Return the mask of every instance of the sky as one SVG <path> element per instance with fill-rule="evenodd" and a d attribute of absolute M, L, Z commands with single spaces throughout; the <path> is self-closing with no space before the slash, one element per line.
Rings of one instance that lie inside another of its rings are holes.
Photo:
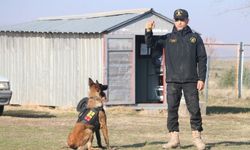
<path fill-rule="evenodd" d="M 27 22 L 43 17 L 54 16 L 78 15 L 116 10 L 122 10 L 142 8 L 151 8 L 165 16 L 172 19 L 174 10 L 181 8 L 186 9 L 189 13 L 190 19 L 189 26 L 195 30 L 202 34 L 202 38 L 210 38 L 222 43 L 237 43 L 242 42 L 245 44 L 250 44 L 250 1 L 248 0 L 199 0 L 123 0 L 1 0 L 0 11 L 0 26 L 16 24 Z"/>

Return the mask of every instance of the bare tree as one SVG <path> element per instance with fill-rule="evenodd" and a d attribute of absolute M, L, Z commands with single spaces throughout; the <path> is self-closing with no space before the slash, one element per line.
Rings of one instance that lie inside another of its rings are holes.
<path fill-rule="evenodd" d="M 248 16 L 249 15 L 248 13 L 250 10 L 250 1 L 248 0 L 247 0 L 243 2 L 241 1 L 242 2 L 238 2 L 238 4 L 233 6 L 233 7 L 223 10 L 217 14 L 219 15 L 231 12 L 238 12 L 240 11 L 246 15 L 244 16 Z M 217 2 L 216 0 L 217 4 L 224 1 L 224 2 L 227 0 L 217 0 Z"/>
<path fill-rule="evenodd" d="M 213 44 L 216 43 L 216 39 L 214 38 L 209 37 L 205 38 L 205 39 L 204 43 L 205 41 L 206 51 L 208 56 L 212 56 L 214 52 L 215 49 Z"/>

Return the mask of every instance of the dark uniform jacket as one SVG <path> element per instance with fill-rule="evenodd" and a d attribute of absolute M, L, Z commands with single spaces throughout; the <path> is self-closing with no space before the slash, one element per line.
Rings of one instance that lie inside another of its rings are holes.
<path fill-rule="evenodd" d="M 145 39 L 147 46 L 153 50 L 160 47 L 165 49 L 166 76 L 166 82 L 174 82 L 179 83 L 192 82 L 196 82 L 199 80 L 205 81 L 206 75 L 206 71 L 207 57 L 204 45 L 202 40 L 199 34 L 193 33 L 189 26 L 187 26 L 182 30 L 178 32 L 174 26 L 172 33 L 167 34 L 159 37 L 153 37 L 152 31 L 149 32 L 145 31 Z"/>

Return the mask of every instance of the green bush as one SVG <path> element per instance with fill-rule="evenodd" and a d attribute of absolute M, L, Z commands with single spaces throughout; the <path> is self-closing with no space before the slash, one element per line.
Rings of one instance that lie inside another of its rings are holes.
<path fill-rule="evenodd" d="M 219 79 L 219 83 L 220 87 L 234 87 L 235 85 L 236 77 L 236 73 L 234 67 L 231 67 L 231 69 L 227 70 L 223 73 Z M 243 83 L 242 83 L 244 87 L 250 88 L 250 70 L 248 68 L 244 68 L 243 73 Z"/>
<path fill-rule="evenodd" d="M 236 78 L 235 70 L 232 66 L 231 69 L 227 70 L 226 71 L 222 73 L 221 77 L 219 79 L 219 83 L 220 87 L 233 87 L 235 84 L 235 76 Z"/>
<path fill-rule="evenodd" d="M 250 69 L 246 68 L 244 68 L 243 77 L 243 86 L 247 88 L 250 88 Z"/>

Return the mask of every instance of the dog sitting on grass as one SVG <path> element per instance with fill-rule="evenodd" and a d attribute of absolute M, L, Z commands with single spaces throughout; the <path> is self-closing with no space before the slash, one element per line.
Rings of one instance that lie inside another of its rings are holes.
<path fill-rule="evenodd" d="M 109 142 L 108 131 L 107 127 L 106 116 L 103 106 L 104 101 L 106 101 L 106 96 L 104 92 L 103 91 L 107 89 L 107 85 L 102 85 L 97 80 L 95 84 L 91 78 L 89 78 L 89 97 L 87 98 L 82 99 L 79 103 L 76 110 L 80 112 L 77 122 L 68 137 L 67 143 L 70 148 L 74 149 L 85 150 L 83 149 L 92 150 L 96 149 L 92 147 L 92 144 L 94 136 L 94 132 L 96 132 L 97 140 L 99 148 L 100 147 L 102 147 L 99 129 L 101 129 L 108 149 L 110 149 Z"/>

